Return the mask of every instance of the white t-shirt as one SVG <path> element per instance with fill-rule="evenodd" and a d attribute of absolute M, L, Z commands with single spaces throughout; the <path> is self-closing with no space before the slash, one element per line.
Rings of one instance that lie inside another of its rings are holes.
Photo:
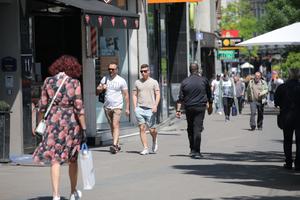
<path fill-rule="evenodd" d="M 128 90 L 128 87 L 126 82 L 124 78 L 123 78 L 118 75 L 117 74 L 113 80 L 110 76 L 106 76 L 102 78 L 101 83 L 104 84 L 107 77 L 107 81 L 106 83 L 107 87 L 104 104 L 104 107 L 111 109 L 118 108 L 123 108 L 123 98 L 122 91 L 124 90 Z"/>
<path fill-rule="evenodd" d="M 214 79 L 211 84 L 212 85 L 214 89 L 213 94 L 216 96 L 220 95 L 219 94 L 219 86 L 220 80 Z"/>

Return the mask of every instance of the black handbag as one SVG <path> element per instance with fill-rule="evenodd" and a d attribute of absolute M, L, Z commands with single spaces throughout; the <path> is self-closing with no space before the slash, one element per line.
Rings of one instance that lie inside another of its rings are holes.
<path fill-rule="evenodd" d="M 99 102 L 104 103 L 105 99 L 106 90 L 103 90 L 100 94 L 99 92 L 98 98 Z M 107 82 L 107 77 L 105 77 L 105 85 Z"/>

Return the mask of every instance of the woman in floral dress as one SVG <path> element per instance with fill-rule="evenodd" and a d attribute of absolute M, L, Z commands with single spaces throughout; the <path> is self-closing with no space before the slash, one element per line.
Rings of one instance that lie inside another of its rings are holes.
<path fill-rule="evenodd" d="M 78 168 L 77 159 L 78 153 L 80 149 L 80 145 L 83 139 L 85 140 L 85 132 L 86 126 L 85 121 L 80 82 L 74 77 L 79 77 L 81 74 L 81 66 L 75 57 L 64 55 L 56 60 L 49 68 L 49 72 L 52 76 L 45 79 L 42 89 L 39 104 L 39 118 L 41 120 L 51 100 L 65 77 L 67 77 L 52 106 L 49 114 L 46 119 L 47 128 L 46 133 L 33 155 L 34 161 L 40 163 L 51 163 L 51 176 L 53 195 L 53 200 L 60 200 L 59 187 L 60 165 L 66 162 L 69 162 L 69 172 L 71 187 L 71 194 L 70 199 L 75 200 L 80 199 L 81 195 L 80 191 L 76 189 Z"/>

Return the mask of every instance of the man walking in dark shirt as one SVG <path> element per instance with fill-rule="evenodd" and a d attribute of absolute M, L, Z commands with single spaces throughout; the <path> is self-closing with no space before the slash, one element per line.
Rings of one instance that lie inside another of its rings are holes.
<path fill-rule="evenodd" d="M 181 84 L 179 95 L 179 100 L 178 98 L 177 104 L 176 117 L 180 119 L 181 113 L 181 106 L 183 103 L 186 113 L 187 125 L 188 125 L 187 129 L 190 147 L 190 156 L 193 158 L 200 159 L 202 156 L 200 152 L 201 137 L 201 133 L 203 130 L 203 122 L 205 114 L 206 108 L 208 109 L 208 114 L 212 114 L 212 104 L 213 102 L 211 92 L 211 88 L 208 79 L 199 75 L 199 69 L 198 64 L 192 63 L 189 68 L 191 75 L 183 80 Z"/>

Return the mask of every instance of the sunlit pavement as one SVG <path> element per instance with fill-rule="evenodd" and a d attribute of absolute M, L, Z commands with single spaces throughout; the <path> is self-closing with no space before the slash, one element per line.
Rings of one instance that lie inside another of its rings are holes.
<path fill-rule="evenodd" d="M 249 110 L 247 105 L 242 115 L 233 117 L 226 123 L 224 115 L 213 114 L 205 118 L 205 129 L 203 133 L 201 149 L 204 158 L 198 159 L 193 159 L 188 156 L 189 151 L 186 130 L 186 122 L 184 116 L 180 119 L 174 119 L 159 129 L 159 149 L 157 154 L 151 154 L 144 156 L 138 154 L 142 147 L 139 136 L 121 138 L 122 151 L 115 155 L 109 154 L 109 146 L 93 148 L 94 163 L 96 171 L 96 185 L 94 189 L 89 191 L 83 191 L 83 199 L 123 200 L 152 200 L 156 199 L 171 200 L 300 200 L 300 173 L 283 169 L 283 162 L 282 131 L 276 127 L 276 116 L 271 114 L 265 115 L 263 130 L 249 131 Z M 0 200 L 51 200 L 51 188 L 49 172 L 49 167 L 23 166 L 1 165 L 0 170 Z M 62 196 L 67 199 L 70 191 L 67 170 L 67 166 L 63 166 L 60 187 Z M 82 188 L 81 176 L 79 176 L 79 184 L 78 189 Z M 149 135 L 148 139 L 151 148 L 151 140 Z"/>

